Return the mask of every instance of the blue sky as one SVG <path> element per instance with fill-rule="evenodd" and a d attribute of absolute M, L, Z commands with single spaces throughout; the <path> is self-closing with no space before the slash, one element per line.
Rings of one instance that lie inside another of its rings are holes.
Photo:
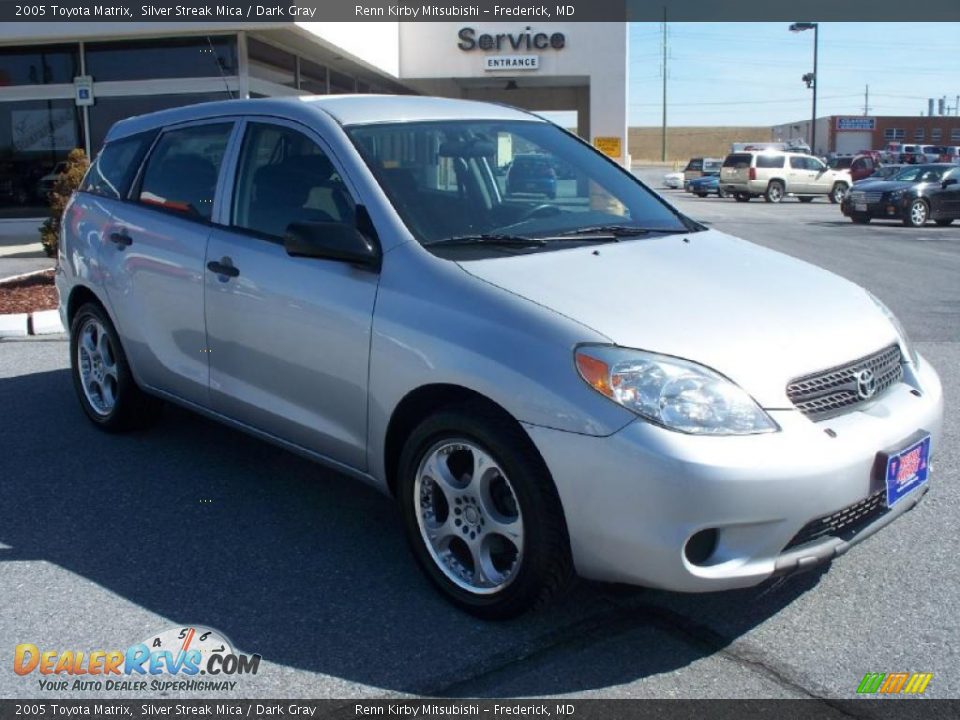
<path fill-rule="evenodd" d="M 813 32 L 790 33 L 787 23 L 668 23 L 668 123 L 672 126 L 697 125 L 773 125 L 810 117 L 811 95 L 800 76 L 812 70 Z M 819 33 L 819 67 L 818 116 L 833 114 L 863 114 L 865 84 L 869 84 L 871 115 L 915 115 L 927 109 L 926 98 L 947 96 L 947 104 L 953 106 L 960 91 L 960 23 L 821 23 Z M 661 28 L 659 23 L 637 23 L 630 26 L 630 126 L 661 125 Z"/>

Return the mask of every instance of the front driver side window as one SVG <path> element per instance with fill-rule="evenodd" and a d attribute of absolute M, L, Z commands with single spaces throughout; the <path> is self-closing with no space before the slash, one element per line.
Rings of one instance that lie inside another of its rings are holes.
<path fill-rule="evenodd" d="M 296 222 L 338 222 L 353 223 L 355 205 L 343 181 L 327 155 L 318 145 L 303 133 L 284 126 L 262 123 L 251 123 L 247 126 L 240 159 L 233 206 L 232 225 L 274 238 L 282 238 L 289 224 Z"/>

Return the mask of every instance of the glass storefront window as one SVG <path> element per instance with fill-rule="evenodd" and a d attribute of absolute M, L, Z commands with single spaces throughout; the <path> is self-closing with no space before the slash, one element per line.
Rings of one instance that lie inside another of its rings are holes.
<path fill-rule="evenodd" d="M 65 83 L 72 83 L 75 76 L 79 75 L 79 45 L 36 45 L 31 47 L 10 47 L 0 48 L 0 87 L 20 85 L 35 85 Z"/>
<path fill-rule="evenodd" d="M 58 163 L 65 160 L 70 150 L 83 145 L 79 122 L 79 114 L 73 100 L 35 100 L 0 103 L 0 217 L 37 217 L 45 214 L 47 208 L 46 189 Z"/>
<path fill-rule="evenodd" d="M 90 108 L 90 127 L 92 152 L 96 154 L 101 146 L 106 135 L 112 125 L 121 119 L 165 109 L 199 103 L 229 99 L 229 94 L 225 93 L 185 94 L 115 97 L 98 97 L 94 106 Z"/>
<path fill-rule="evenodd" d="M 327 70 L 325 66 L 313 62 L 306 59 L 301 58 L 300 65 L 301 76 L 300 81 L 300 89 L 310 93 L 319 95 L 327 93 Z"/>
<path fill-rule="evenodd" d="M 237 74 L 237 60 L 236 39 L 232 36 L 203 36 L 199 37 L 88 43 L 85 47 L 87 73 L 92 76 L 96 82 L 151 79 L 233 76 Z"/>
<path fill-rule="evenodd" d="M 296 88 L 296 60 L 295 56 L 253 38 L 248 38 L 249 71 L 251 76 L 257 78 L 290 87 Z"/>
<path fill-rule="evenodd" d="M 351 94 L 356 92 L 354 78 L 343 73 L 332 71 L 330 73 L 330 94 Z"/>

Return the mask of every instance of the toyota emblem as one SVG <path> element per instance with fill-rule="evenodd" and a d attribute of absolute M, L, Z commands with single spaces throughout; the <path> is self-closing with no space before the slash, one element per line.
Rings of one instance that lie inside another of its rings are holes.
<path fill-rule="evenodd" d="M 862 400 L 866 400 L 870 398 L 876 393 L 877 385 L 874 373 L 869 369 L 865 369 L 856 374 L 857 390 L 858 395 Z"/>

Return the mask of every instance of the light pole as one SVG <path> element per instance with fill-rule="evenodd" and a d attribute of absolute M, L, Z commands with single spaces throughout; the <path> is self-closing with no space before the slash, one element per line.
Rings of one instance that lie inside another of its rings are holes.
<path fill-rule="evenodd" d="M 797 22 L 790 25 L 789 30 L 792 32 L 800 32 L 812 29 L 814 34 L 813 70 L 812 74 L 804 74 L 803 79 L 809 88 L 812 88 L 813 93 L 812 100 L 812 114 L 810 134 L 810 149 L 813 154 L 816 154 L 816 122 L 817 88 L 818 28 L 819 23 L 814 22 Z"/>

